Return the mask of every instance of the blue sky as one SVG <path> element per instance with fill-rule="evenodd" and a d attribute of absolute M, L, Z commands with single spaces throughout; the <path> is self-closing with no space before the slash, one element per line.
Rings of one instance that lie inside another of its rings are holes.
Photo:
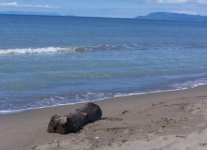
<path fill-rule="evenodd" d="M 141 15 L 145 15 L 152 12 L 163 11 L 192 14 L 207 15 L 207 0 L 10 0 L 0 0 L 0 11 L 16 11 L 47 12 L 51 12 L 58 13 L 64 15 L 72 14 L 78 16 L 84 16 L 105 17 L 114 17 L 129 18 Z"/>

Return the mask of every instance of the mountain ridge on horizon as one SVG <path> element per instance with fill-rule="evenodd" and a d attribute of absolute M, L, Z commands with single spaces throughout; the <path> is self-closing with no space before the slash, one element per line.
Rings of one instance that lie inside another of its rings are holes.
<path fill-rule="evenodd" d="M 49 16 L 74 16 L 71 14 L 63 15 L 56 13 L 50 12 L 52 13 L 48 12 L 49 13 L 45 12 L 32 12 L 18 11 L 0 11 L 0 15 L 34 15 Z"/>
<path fill-rule="evenodd" d="M 153 20 L 157 20 L 170 21 L 191 21 L 202 22 L 206 22 L 207 20 L 207 16 L 195 15 L 187 14 L 183 13 L 179 13 L 165 12 L 155 12 L 148 14 L 149 15 L 135 17 L 135 19 Z"/>
<path fill-rule="evenodd" d="M 138 16 L 130 19 L 132 19 L 149 20 L 154 20 L 171 21 L 185 21 L 202 22 L 207 22 L 207 16 L 195 15 L 188 14 L 182 13 L 164 12 L 153 12 L 143 16 Z M 60 16 L 79 17 L 83 17 L 81 16 L 77 16 L 70 14 L 64 14 L 64 15 L 56 13 L 51 12 L 34 12 L 16 11 L 0 11 L 0 15 L 29 15 L 46 16 Z M 105 17 L 97 17 L 100 18 L 107 18 Z M 129 19 L 131 18 L 127 18 Z"/>

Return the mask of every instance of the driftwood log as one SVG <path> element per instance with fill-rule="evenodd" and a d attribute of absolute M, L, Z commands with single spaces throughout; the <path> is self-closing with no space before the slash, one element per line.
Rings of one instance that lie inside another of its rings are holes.
<path fill-rule="evenodd" d="M 102 112 L 99 106 L 93 103 L 89 103 L 87 104 L 81 108 L 76 110 L 75 112 L 68 115 L 62 116 L 55 115 L 51 117 L 50 122 L 49 122 L 47 131 L 50 133 L 58 133 L 62 134 L 75 133 L 81 130 L 86 124 L 91 123 L 100 119 L 101 119 L 102 115 Z"/>

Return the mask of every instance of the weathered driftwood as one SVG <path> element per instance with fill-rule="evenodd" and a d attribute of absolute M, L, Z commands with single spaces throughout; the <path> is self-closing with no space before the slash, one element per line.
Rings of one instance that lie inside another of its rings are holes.
<path fill-rule="evenodd" d="M 55 115 L 51 117 L 50 122 L 49 122 L 47 131 L 50 133 L 58 133 L 62 134 L 75 133 L 79 131 L 87 124 L 98 120 L 101 119 L 102 115 L 102 112 L 99 106 L 93 103 L 88 103 L 83 107 L 79 109 L 76 110 L 76 112 L 68 115 L 62 116 Z"/>

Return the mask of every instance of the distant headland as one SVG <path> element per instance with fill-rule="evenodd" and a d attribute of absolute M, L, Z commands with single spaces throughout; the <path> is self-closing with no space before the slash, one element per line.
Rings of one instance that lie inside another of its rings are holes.
<path fill-rule="evenodd" d="M 159 20 L 174 21 L 191 21 L 196 22 L 194 21 L 199 22 L 206 22 L 207 20 L 207 16 L 195 15 L 186 14 L 182 13 L 181 15 L 181 13 L 177 13 L 163 12 L 154 12 L 156 13 L 151 13 L 145 16 L 141 16 L 135 17 L 135 19 L 139 19 L 152 20 Z"/>
<path fill-rule="evenodd" d="M 196 22 L 207 22 L 207 16 L 195 15 L 181 13 L 163 12 L 154 12 L 144 16 L 138 16 L 130 19 L 133 19 L 150 20 L 155 20 L 172 21 L 179 21 Z M 46 16 L 62 16 L 77 17 L 81 17 L 83 16 L 78 16 L 71 14 L 62 14 L 46 12 L 34 12 L 16 11 L 0 11 L 0 15 L 23 15 Z M 97 18 L 108 18 L 106 17 L 94 17 Z M 90 16 L 87 17 L 91 18 Z M 125 19 L 127 19 L 126 17 Z M 129 19 L 131 18 L 127 18 Z"/>
<path fill-rule="evenodd" d="M 3 11 L 5 12 L 1 11 L 3 12 L 0 11 L 0 15 L 31 15 L 46 16 L 74 16 L 71 14 L 62 15 L 57 13 L 41 12 L 31 12 L 17 11 Z"/>

